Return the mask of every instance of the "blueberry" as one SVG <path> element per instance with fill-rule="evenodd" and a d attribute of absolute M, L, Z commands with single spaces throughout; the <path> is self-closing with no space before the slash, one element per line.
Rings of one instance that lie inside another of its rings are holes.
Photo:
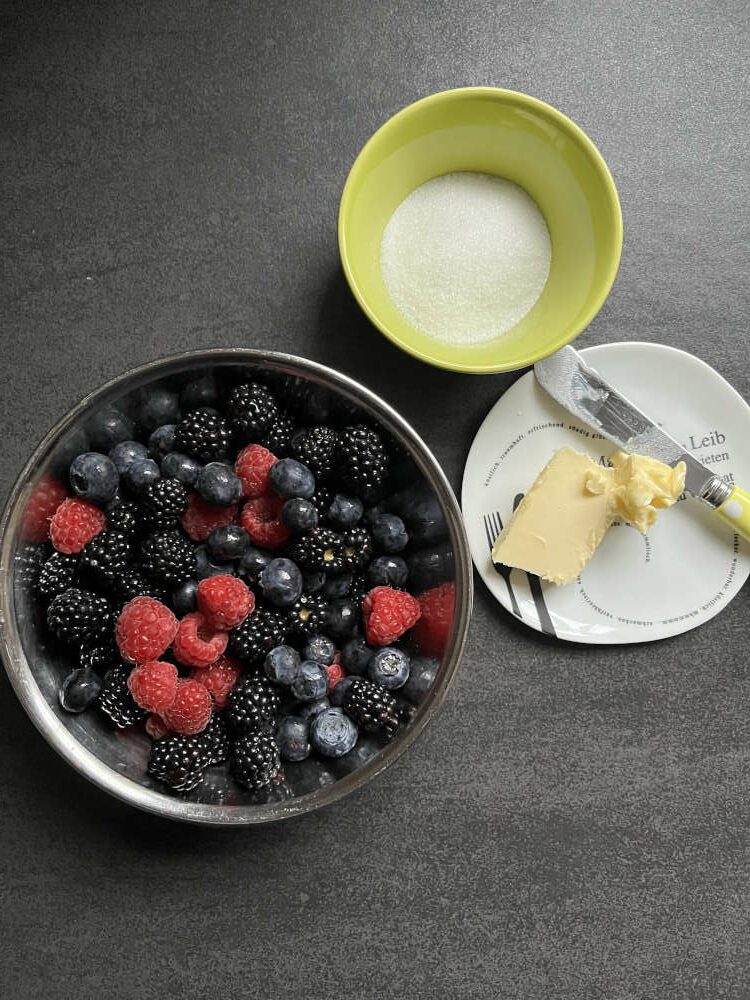
<path fill-rule="evenodd" d="M 326 582 L 326 574 L 322 572 L 311 572 L 303 574 L 303 588 L 305 593 L 312 594 L 319 593 L 323 588 Z"/>
<path fill-rule="evenodd" d="M 232 524 L 215 528 L 209 535 L 206 543 L 208 552 L 211 558 L 219 562 L 226 562 L 239 559 L 249 547 L 250 538 L 246 530 L 238 525 Z"/>
<path fill-rule="evenodd" d="M 444 542 L 438 545 L 420 550 L 410 555 L 407 560 L 410 581 L 417 593 L 453 579 L 455 570 L 454 565 L 455 561 L 453 548 L 450 542 Z"/>
<path fill-rule="evenodd" d="M 197 571 L 196 573 L 198 580 L 202 580 L 211 577 L 219 575 L 233 575 L 232 567 L 225 564 L 219 565 L 213 562 L 209 556 L 207 547 L 204 543 L 195 548 L 195 554 Z"/>
<path fill-rule="evenodd" d="M 250 547 L 244 553 L 238 565 L 238 571 L 240 575 L 245 577 L 253 583 L 257 582 L 260 573 L 272 560 L 273 556 L 266 552 L 254 547 Z"/>
<path fill-rule="evenodd" d="M 191 381 L 184 386 L 180 395 L 180 404 L 183 411 L 205 407 L 215 407 L 219 401 L 219 390 L 217 382 L 213 375 L 206 375 Z"/>
<path fill-rule="evenodd" d="M 404 686 L 409 676 L 410 668 L 410 657 L 402 650 L 391 647 L 383 647 L 374 654 L 368 666 L 368 675 L 370 679 L 380 684 L 388 690 L 394 690 Z"/>
<path fill-rule="evenodd" d="M 99 695 L 103 682 L 92 668 L 79 668 L 72 671 L 64 680 L 59 692 L 59 698 L 60 704 L 65 711 L 73 713 L 80 713 L 90 706 Z"/>
<path fill-rule="evenodd" d="M 301 717 L 306 719 L 310 719 L 331 707 L 331 702 L 325 697 L 311 703 L 301 703 L 295 710 L 296 714 Z"/>
<path fill-rule="evenodd" d="M 326 623 L 327 629 L 335 639 L 350 636 L 356 628 L 359 616 L 358 609 L 355 603 L 348 599 L 339 599 L 332 602 L 329 606 L 326 613 Z"/>
<path fill-rule="evenodd" d="M 163 386 L 152 386 L 142 390 L 138 395 L 136 414 L 138 424 L 145 432 L 149 433 L 164 424 L 174 424 L 179 420 L 180 414 L 179 398 L 177 394 Z"/>
<path fill-rule="evenodd" d="M 370 564 L 367 571 L 367 580 L 370 587 L 383 586 L 389 586 L 399 588 L 403 587 L 409 575 L 408 566 L 404 559 L 397 555 L 385 555 L 375 558 Z"/>
<path fill-rule="evenodd" d="M 119 474 L 113 461 L 106 455 L 95 452 L 86 452 L 76 457 L 70 465 L 70 483 L 75 493 L 82 498 L 95 503 L 104 503 L 112 499 L 117 491 L 119 480 Z"/>
<path fill-rule="evenodd" d="M 132 493 L 139 494 L 143 493 L 147 487 L 160 478 L 160 469 L 156 462 L 151 459 L 143 459 L 132 462 L 128 467 L 123 475 L 122 480 L 124 484 Z"/>
<path fill-rule="evenodd" d="M 369 664 L 375 652 L 363 639 L 350 639 L 343 647 L 341 651 L 341 661 L 346 670 L 353 674 L 360 675 L 366 675 Z"/>
<path fill-rule="evenodd" d="M 343 573 L 338 575 L 327 577 L 322 589 L 324 597 L 329 600 L 345 597 L 349 594 L 353 580 L 353 573 Z"/>
<path fill-rule="evenodd" d="M 156 461 L 160 461 L 174 449 L 175 432 L 176 428 L 174 424 L 164 424 L 155 429 L 149 437 L 148 442 L 149 453 Z"/>
<path fill-rule="evenodd" d="M 128 440 L 116 444 L 109 452 L 109 456 L 121 477 L 129 467 L 132 464 L 136 461 L 148 459 L 148 451 L 145 445 L 133 440 Z"/>
<path fill-rule="evenodd" d="M 309 468 L 296 460 L 288 457 L 275 463 L 270 469 L 269 476 L 271 486 L 279 496 L 286 498 L 297 497 L 307 499 L 311 498 L 315 492 L 315 477 Z"/>
<path fill-rule="evenodd" d="M 363 502 L 357 498 L 347 496 L 340 494 L 336 494 L 328 510 L 328 517 L 332 524 L 340 528 L 354 527 L 361 520 L 364 510 Z"/>
<path fill-rule="evenodd" d="M 440 666 L 440 662 L 436 658 L 419 656 L 412 659 L 409 678 L 402 692 L 413 704 L 419 704 L 432 686 Z"/>
<path fill-rule="evenodd" d="M 291 715 L 282 719 L 276 733 L 276 739 L 282 759 L 293 762 L 297 762 L 306 759 L 311 751 L 309 736 L 310 724 L 306 719 Z"/>
<path fill-rule="evenodd" d="M 353 721 L 339 708 L 332 708 L 314 717 L 310 729 L 311 742 L 316 751 L 322 755 L 329 757 L 342 757 L 354 748 L 359 733 Z"/>
<path fill-rule="evenodd" d="M 283 522 L 293 533 L 300 534 L 318 526 L 319 517 L 318 511 L 311 501 L 306 499 L 294 497 L 287 500 L 282 507 L 281 516 Z"/>
<path fill-rule="evenodd" d="M 384 513 L 379 515 L 372 521 L 372 535 L 376 543 L 387 553 L 394 553 L 402 551 L 409 542 L 409 537 L 403 520 L 396 515 Z"/>
<path fill-rule="evenodd" d="M 291 692 L 298 700 L 308 702 L 316 701 L 326 695 L 328 683 L 328 676 L 326 671 L 320 664 L 310 660 L 305 660 L 300 665 L 297 673 L 291 685 Z"/>
<path fill-rule="evenodd" d="M 218 462 L 210 462 L 201 469 L 196 482 L 196 489 L 207 502 L 219 506 L 229 506 L 238 501 L 242 495 L 242 485 L 231 466 Z"/>
<path fill-rule="evenodd" d="M 90 439 L 89 444 L 92 450 L 107 452 L 120 442 L 134 439 L 135 433 L 135 426 L 132 420 L 120 410 L 113 406 L 106 406 L 99 410 L 88 423 L 87 427 Z"/>
<path fill-rule="evenodd" d="M 437 497 L 426 483 L 418 483 L 392 498 L 392 505 L 403 518 L 409 531 L 410 540 L 417 545 L 432 545 L 446 538 L 449 533 L 444 514 Z"/>
<path fill-rule="evenodd" d="M 291 685 L 297 675 L 300 665 L 300 655 L 293 647 L 286 645 L 280 645 L 269 651 L 264 659 L 264 671 L 269 680 L 275 684 L 287 687 Z"/>
<path fill-rule="evenodd" d="M 179 617 L 182 617 L 197 610 L 197 590 L 198 584 L 196 580 L 188 580 L 172 593 L 172 601 L 174 610 Z"/>
<path fill-rule="evenodd" d="M 201 463 L 193 457 L 177 452 L 170 452 L 164 456 L 161 462 L 161 471 L 163 476 L 167 478 L 175 478 L 185 485 L 190 487 L 194 486 L 201 470 Z"/>
<path fill-rule="evenodd" d="M 327 636 L 317 635 L 309 639 L 304 648 L 304 655 L 306 659 L 313 660 L 323 665 L 330 665 L 333 661 L 336 651 L 336 646 Z"/>
<path fill-rule="evenodd" d="M 297 564 L 286 558 L 281 557 L 272 559 L 259 575 L 258 582 L 262 590 L 264 598 L 272 604 L 282 607 L 289 607 L 300 598 L 303 588 L 303 581 L 302 574 Z"/>
<path fill-rule="evenodd" d="M 333 706 L 341 708 L 347 691 L 356 678 L 355 676 L 346 676 L 337 682 L 330 695 L 330 701 Z"/>

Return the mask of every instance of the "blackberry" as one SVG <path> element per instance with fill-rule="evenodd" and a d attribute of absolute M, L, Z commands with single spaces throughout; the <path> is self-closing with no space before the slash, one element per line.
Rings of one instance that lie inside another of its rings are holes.
<path fill-rule="evenodd" d="M 286 617 L 282 612 L 257 605 L 255 611 L 245 619 L 243 623 L 230 632 L 229 649 L 242 661 L 250 665 L 260 662 L 271 649 L 284 643 L 288 629 Z"/>
<path fill-rule="evenodd" d="M 131 552 L 131 542 L 130 537 L 118 531 L 106 530 L 94 537 L 82 550 L 78 566 L 79 572 L 93 583 L 106 587 L 112 587 L 125 571 Z"/>
<path fill-rule="evenodd" d="M 209 760 L 209 766 L 222 764 L 229 760 L 231 746 L 226 723 L 223 717 L 218 714 L 213 714 L 207 726 L 196 738 L 204 748 Z"/>
<path fill-rule="evenodd" d="M 142 526 L 142 509 L 137 503 L 130 501 L 121 501 L 113 505 L 108 506 L 107 512 L 108 529 L 132 536 L 138 533 Z"/>
<path fill-rule="evenodd" d="M 259 791 L 269 786 L 281 775 L 281 763 L 278 745 L 271 735 L 253 734 L 238 740 L 233 747 L 231 770 L 234 777 L 237 782 L 252 791 Z"/>
<path fill-rule="evenodd" d="M 179 517 L 184 513 L 188 503 L 188 490 L 177 478 L 161 478 L 147 487 L 144 494 L 143 501 L 146 522 L 146 526 L 152 531 L 176 528 Z"/>
<path fill-rule="evenodd" d="M 99 707 L 119 729 L 133 725 L 146 717 L 147 712 L 135 703 L 127 685 L 128 676 L 131 668 L 122 665 L 111 668 L 105 676 L 99 699 Z"/>
<path fill-rule="evenodd" d="M 230 441 L 230 432 L 226 421 L 216 410 L 204 407 L 189 412 L 177 423 L 175 433 L 175 450 L 195 457 L 204 462 L 222 458 L 227 451 Z"/>
<path fill-rule="evenodd" d="M 267 431 L 277 414 L 278 410 L 275 398 L 269 389 L 259 383 L 253 382 L 237 386 L 230 394 L 227 404 L 227 411 L 231 427 L 234 433 L 241 442 L 257 441 Z"/>
<path fill-rule="evenodd" d="M 193 790 L 203 779 L 205 771 L 210 763 L 210 753 L 199 737 L 190 737 L 179 735 L 173 735 L 158 740 L 152 744 L 147 767 L 148 772 L 157 780 L 175 792 L 187 792 Z"/>
<path fill-rule="evenodd" d="M 345 545 L 343 537 L 330 529 L 318 527 L 312 530 L 292 544 L 289 549 L 289 557 L 307 572 L 323 572 L 336 574 L 342 572 L 345 567 Z"/>
<path fill-rule="evenodd" d="M 324 485 L 317 485 L 315 493 L 309 498 L 311 503 L 316 507 L 321 521 L 327 514 L 333 498 L 333 491 Z"/>
<path fill-rule="evenodd" d="M 291 440 L 295 426 L 294 422 L 288 414 L 282 411 L 278 411 L 268 426 L 260 441 L 261 445 L 269 450 L 278 458 L 286 457 L 291 454 Z"/>
<path fill-rule="evenodd" d="M 359 571 L 364 569 L 372 557 L 373 545 L 370 533 L 363 527 L 356 526 L 343 532 L 343 539 L 344 543 L 343 556 L 344 565 L 347 570 Z"/>
<path fill-rule="evenodd" d="M 328 605 L 324 598 L 314 594 L 303 594 L 289 609 L 287 613 L 287 619 L 289 630 L 298 637 L 306 638 L 325 631 L 327 609 Z"/>
<path fill-rule="evenodd" d="M 383 485 L 387 475 L 389 463 L 388 453 L 381 437 L 377 432 L 363 424 L 346 427 L 340 434 L 337 451 L 342 483 L 353 492 L 364 498 L 374 495 Z"/>
<path fill-rule="evenodd" d="M 37 584 L 47 556 L 47 547 L 43 545 L 36 545 L 28 543 L 22 543 L 15 552 L 14 559 L 14 577 L 16 585 L 22 589 L 27 590 L 33 589 Z"/>
<path fill-rule="evenodd" d="M 280 705 L 280 697 L 277 691 L 264 679 L 248 677 L 236 685 L 228 694 L 227 719 L 230 728 L 234 735 L 238 737 L 260 732 L 269 732 L 273 730 Z"/>
<path fill-rule="evenodd" d="M 139 596 L 149 596 L 164 602 L 165 591 L 151 582 L 136 568 L 128 566 L 116 580 L 113 589 L 113 595 L 123 604 Z"/>
<path fill-rule="evenodd" d="M 129 671 L 129 667 L 123 665 L 117 647 L 113 644 L 106 645 L 92 646 L 82 650 L 79 657 L 80 667 L 92 670 L 103 677 L 113 668 L 121 668 Z"/>
<path fill-rule="evenodd" d="M 42 567 L 36 585 L 36 593 L 44 600 L 48 602 L 64 591 L 73 586 L 77 572 L 78 560 L 78 555 L 69 555 L 59 552 L 53 552 Z"/>
<path fill-rule="evenodd" d="M 401 714 L 396 699 L 381 685 L 362 677 L 356 677 L 348 687 L 344 696 L 342 707 L 348 716 L 365 732 L 390 740 L 398 729 L 401 719 Z"/>
<path fill-rule="evenodd" d="M 293 455 L 313 472 L 317 480 L 328 478 L 333 472 L 338 435 L 332 428 L 324 425 L 318 425 L 297 432 L 292 436 L 291 445 Z"/>
<path fill-rule="evenodd" d="M 192 545 L 179 531 L 174 530 L 151 534 L 141 544 L 141 568 L 145 575 L 155 582 L 171 589 L 176 588 L 196 574 L 197 568 L 195 552 Z"/>
<path fill-rule="evenodd" d="M 352 579 L 352 583 L 349 589 L 348 597 L 358 607 L 360 607 L 363 599 L 368 590 L 366 579 L 362 573 L 354 572 Z"/>
<path fill-rule="evenodd" d="M 47 625 L 51 632 L 61 641 L 71 645 L 81 646 L 95 644 L 96 640 L 105 637 L 112 629 L 112 609 L 108 600 L 104 597 L 90 591 L 75 587 L 71 587 L 59 594 L 52 600 L 47 612 Z"/>

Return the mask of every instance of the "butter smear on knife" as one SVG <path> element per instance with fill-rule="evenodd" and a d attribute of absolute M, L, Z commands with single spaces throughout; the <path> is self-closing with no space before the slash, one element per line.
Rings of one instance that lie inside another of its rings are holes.
<path fill-rule="evenodd" d="M 563 448 L 554 454 L 516 510 L 507 526 L 496 538 L 492 551 L 492 562 L 519 568 L 559 585 L 573 581 L 591 558 L 606 532 L 615 521 L 623 519 L 645 533 L 655 520 L 658 510 L 667 508 L 676 502 L 684 490 L 686 465 L 681 461 L 674 468 L 649 457 L 618 452 L 611 457 L 611 467 L 598 466 L 590 457 L 569 448 Z"/>

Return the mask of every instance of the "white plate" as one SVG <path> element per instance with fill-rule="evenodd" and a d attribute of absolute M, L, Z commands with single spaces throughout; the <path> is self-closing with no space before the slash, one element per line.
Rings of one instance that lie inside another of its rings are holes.
<path fill-rule="evenodd" d="M 492 593 L 504 607 L 533 629 L 578 643 L 631 643 L 660 639 L 694 629 L 723 610 L 750 576 L 750 546 L 738 538 L 703 503 L 688 497 L 661 514 L 646 537 L 629 525 L 614 525 L 578 580 L 560 588 L 517 569 L 500 574 L 489 558 L 493 539 L 554 451 L 568 445 L 599 459 L 617 449 L 611 444 L 576 421 L 540 388 L 532 373 L 525 374 L 501 398 L 486 417 L 469 452 L 463 479 L 462 508 L 475 566 Z M 750 407 L 713 368 L 690 354 L 667 346 L 642 343 L 618 343 L 589 348 L 581 352 L 592 366 L 711 469 L 750 488 Z"/>

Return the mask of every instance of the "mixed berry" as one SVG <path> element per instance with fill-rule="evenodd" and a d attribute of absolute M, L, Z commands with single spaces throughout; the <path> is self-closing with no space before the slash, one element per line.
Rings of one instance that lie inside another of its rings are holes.
<path fill-rule="evenodd" d="M 284 781 L 284 771 L 312 755 L 337 759 L 353 753 L 361 733 L 385 742 L 407 723 L 434 681 L 451 630 L 455 599 L 452 552 L 440 504 L 396 441 L 353 407 L 309 381 L 269 373 L 264 379 L 202 376 L 177 389 L 161 385 L 142 390 L 122 407 L 107 406 L 90 422 L 87 441 L 69 456 L 58 476 L 46 475 L 35 486 L 25 512 L 16 563 L 16 583 L 31 593 L 43 616 L 48 640 L 64 648 L 70 669 L 60 680 L 59 702 L 67 713 L 97 708 L 119 729 L 141 725 L 153 741 L 147 767 L 151 776 L 176 793 L 197 789 L 210 767 L 227 767 L 236 782 L 257 794 Z"/>

